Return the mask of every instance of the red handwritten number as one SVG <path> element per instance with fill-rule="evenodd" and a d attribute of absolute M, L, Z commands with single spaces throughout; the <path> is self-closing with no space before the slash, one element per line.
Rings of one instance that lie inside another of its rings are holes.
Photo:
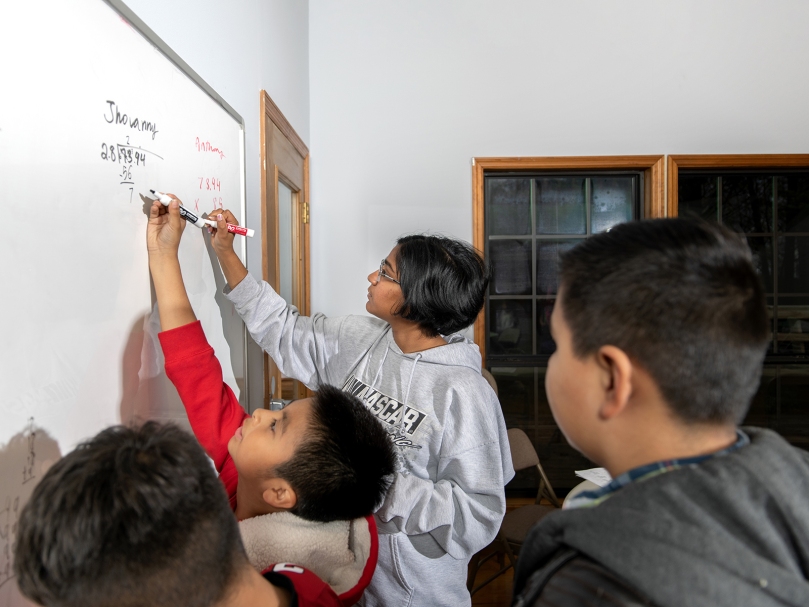
<path fill-rule="evenodd" d="M 201 191 L 204 185 L 204 189 L 208 191 L 221 191 L 221 180 L 214 177 L 209 178 L 201 177 L 199 179 L 200 183 L 199 187 Z"/>

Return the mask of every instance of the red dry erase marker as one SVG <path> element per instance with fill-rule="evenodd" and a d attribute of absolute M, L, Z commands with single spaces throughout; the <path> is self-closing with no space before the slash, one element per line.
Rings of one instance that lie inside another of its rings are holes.
<path fill-rule="evenodd" d="M 254 234 L 254 230 L 245 227 L 227 223 L 227 231 L 231 233 L 240 235 L 248 237 L 252 237 Z M 215 228 L 217 227 L 217 222 L 210 219 L 206 219 L 205 222 L 209 225 Z"/>

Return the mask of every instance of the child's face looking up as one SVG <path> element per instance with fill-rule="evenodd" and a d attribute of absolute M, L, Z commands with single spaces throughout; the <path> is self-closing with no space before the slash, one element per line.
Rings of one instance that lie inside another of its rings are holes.
<path fill-rule="evenodd" d="M 264 479 L 277 466 L 291 459 L 307 430 L 311 413 L 311 397 L 294 401 L 281 410 L 277 411 L 259 409 L 246 419 L 228 443 L 228 449 L 240 476 L 256 479 Z"/>

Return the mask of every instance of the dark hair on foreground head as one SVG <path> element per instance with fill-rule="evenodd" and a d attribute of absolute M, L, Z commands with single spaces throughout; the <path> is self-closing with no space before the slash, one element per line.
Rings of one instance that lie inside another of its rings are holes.
<path fill-rule="evenodd" d="M 761 368 L 770 334 L 763 288 L 753 266 L 750 250 L 741 237 L 718 225 L 692 219 L 661 219 L 626 223 L 585 240 L 561 257 L 561 294 L 563 315 L 572 332 L 574 352 L 581 358 L 596 352 L 602 345 L 618 346 L 653 377 L 668 405 L 681 420 L 690 423 L 740 423 L 759 384 Z"/>
<path fill-rule="evenodd" d="M 368 409 L 356 397 L 333 386 L 323 385 L 315 392 L 307 436 L 288 461 L 276 467 L 275 475 L 288 481 L 297 494 L 297 506 L 291 511 L 305 519 L 324 522 L 354 519 L 372 514 L 381 503 L 391 483 L 395 467 L 394 449 L 387 432 Z"/>
<path fill-rule="evenodd" d="M 425 336 L 450 335 L 472 324 L 483 306 L 485 293 L 489 283 L 489 267 L 472 246 L 465 242 L 440 236 L 418 234 L 405 236 L 397 240 L 399 247 L 396 257 L 397 269 L 404 300 L 402 304 L 395 313 L 403 318 L 417 322 Z"/>
<path fill-rule="evenodd" d="M 20 517 L 13 569 L 22 594 L 42 605 L 50 606 L 195 607 L 209 606 L 223 599 L 246 559 L 235 519 L 222 486 L 204 452 L 193 437 L 175 426 L 148 422 L 140 427 L 111 427 L 82 444 L 51 467 L 38 484 Z"/>

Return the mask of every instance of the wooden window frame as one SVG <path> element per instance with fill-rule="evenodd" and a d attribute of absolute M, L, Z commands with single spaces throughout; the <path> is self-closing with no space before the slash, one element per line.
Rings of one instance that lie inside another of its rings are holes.
<path fill-rule="evenodd" d="M 679 169 L 768 169 L 809 168 L 809 154 L 705 154 L 703 155 L 668 155 L 667 180 L 667 192 L 669 212 L 670 217 L 678 217 Z"/>
<path fill-rule="evenodd" d="M 485 249 L 485 206 L 484 175 L 486 171 L 591 170 L 642 170 L 644 174 L 644 189 L 643 214 L 645 218 L 667 217 L 668 213 L 665 195 L 665 155 L 639 155 L 637 156 L 592 156 L 570 157 L 491 157 L 473 158 L 473 182 L 472 186 L 473 208 L 473 246 L 482 253 Z M 479 314 L 474 324 L 474 340 L 480 349 L 483 363 L 486 367 L 485 312 L 485 307 Z"/>

